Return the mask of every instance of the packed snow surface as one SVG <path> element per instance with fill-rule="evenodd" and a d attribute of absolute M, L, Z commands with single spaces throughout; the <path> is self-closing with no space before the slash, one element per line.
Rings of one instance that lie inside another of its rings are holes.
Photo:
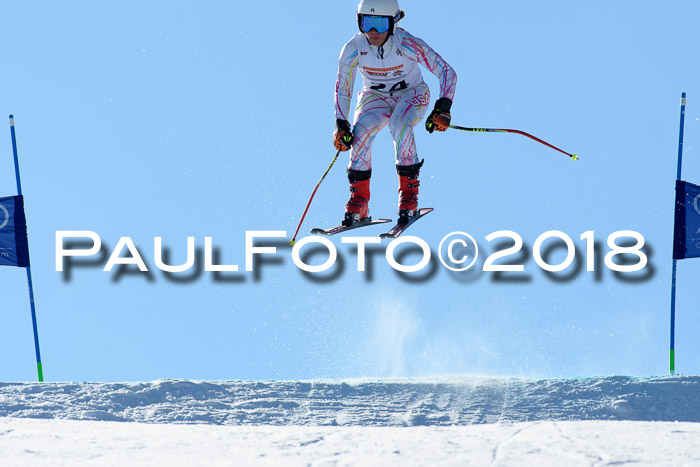
<path fill-rule="evenodd" d="M 160 423 L 192 423 L 226 425 L 378 426 L 444 426 L 539 421 L 594 420 L 673 421 L 700 422 L 700 377 L 635 378 L 615 376 L 595 378 L 527 380 L 522 379 L 469 377 L 429 379 L 285 381 L 229 381 L 217 382 L 177 380 L 131 383 L 0 383 L 0 416 L 7 417 Z"/>
<path fill-rule="evenodd" d="M 287 381 L 228 381 L 220 382 L 169 380 L 140 383 L 0 383 L 0 465 L 39 465 L 110 464 L 135 465 L 241 464 L 344 465 L 390 464 L 507 465 L 608 465 L 632 462 L 651 465 L 700 465 L 700 376 L 641 378 L 618 377 L 530 380 L 525 379 L 472 377 L 421 379 Z"/>

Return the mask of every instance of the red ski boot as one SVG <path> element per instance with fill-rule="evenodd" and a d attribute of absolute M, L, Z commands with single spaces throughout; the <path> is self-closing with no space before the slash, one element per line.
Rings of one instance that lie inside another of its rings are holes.
<path fill-rule="evenodd" d="M 349 226 L 356 222 L 369 218 L 369 212 L 368 203 L 370 199 L 370 185 L 371 169 L 366 171 L 360 171 L 348 169 L 348 177 L 350 184 L 350 188 L 351 196 L 345 207 L 345 215 L 341 225 Z"/>
<path fill-rule="evenodd" d="M 424 161 L 408 166 L 396 166 L 399 177 L 399 191 L 398 223 L 406 225 L 411 217 L 415 216 L 418 211 L 418 195 L 420 183 L 418 179 L 420 170 Z"/>

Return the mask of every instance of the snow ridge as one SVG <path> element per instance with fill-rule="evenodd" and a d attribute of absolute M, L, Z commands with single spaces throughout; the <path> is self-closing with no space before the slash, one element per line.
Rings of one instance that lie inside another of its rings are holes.
<path fill-rule="evenodd" d="M 0 417 L 51 419 L 228 425 L 363 426 L 442 426 L 545 421 L 602 420 L 700 422 L 700 376 L 684 376 L 641 378 L 622 376 L 591 378 L 530 380 L 517 378 L 465 377 L 421 379 L 331 380 L 305 381 L 221 381 L 163 380 L 133 383 L 0 383 Z"/>

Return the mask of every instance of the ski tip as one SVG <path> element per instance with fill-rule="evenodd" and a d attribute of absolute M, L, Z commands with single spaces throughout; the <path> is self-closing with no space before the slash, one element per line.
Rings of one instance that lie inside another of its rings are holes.
<path fill-rule="evenodd" d="M 311 234 L 317 234 L 324 235 L 328 235 L 328 233 L 326 230 L 319 228 L 314 228 L 311 230 Z"/>

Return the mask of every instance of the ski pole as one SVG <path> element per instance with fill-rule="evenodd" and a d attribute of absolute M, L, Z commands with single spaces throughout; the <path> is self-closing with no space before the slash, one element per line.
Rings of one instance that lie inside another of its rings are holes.
<path fill-rule="evenodd" d="M 294 246 L 296 241 L 296 237 L 299 231 L 305 217 L 312 201 L 320 185 L 323 181 L 337 160 L 341 151 L 339 149 L 335 155 L 331 163 L 317 184 L 307 204 L 298 226 L 292 240 L 289 241 L 290 246 Z"/>
<path fill-rule="evenodd" d="M 503 129 L 481 128 L 471 128 L 458 126 L 454 125 L 450 125 L 449 128 L 465 131 L 474 132 L 495 132 L 516 133 L 525 136 L 560 152 L 568 156 L 573 160 L 578 160 L 578 156 L 575 154 L 570 154 L 551 144 L 530 134 L 523 131 L 511 129 Z"/>

